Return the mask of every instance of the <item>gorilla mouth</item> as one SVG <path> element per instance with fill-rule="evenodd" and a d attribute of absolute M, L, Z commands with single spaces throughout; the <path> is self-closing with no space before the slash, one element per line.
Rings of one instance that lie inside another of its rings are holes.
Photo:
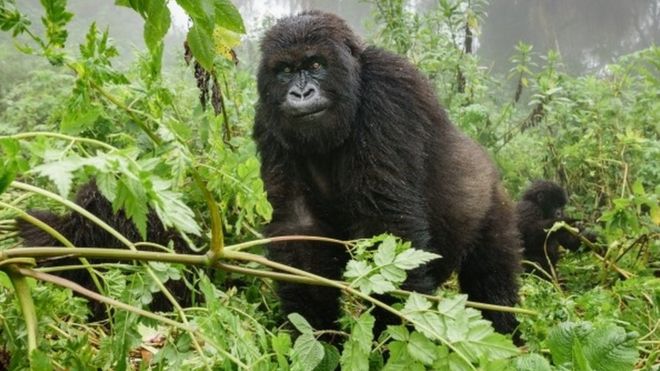
<path fill-rule="evenodd" d="M 317 118 L 323 115 L 327 110 L 327 108 L 321 107 L 320 108 L 312 111 L 299 113 L 294 115 L 293 114 L 293 118 L 299 119 L 303 119 L 308 120 Z"/>

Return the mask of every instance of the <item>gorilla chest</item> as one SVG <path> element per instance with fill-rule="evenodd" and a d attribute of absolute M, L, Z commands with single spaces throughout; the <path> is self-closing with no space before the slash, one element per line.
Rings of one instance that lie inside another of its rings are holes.
<path fill-rule="evenodd" d="M 307 192 L 308 198 L 317 208 L 326 211 L 336 211 L 346 209 L 348 201 L 355 198 L 354 186 L 356 177 L 346 167 L 343 162 L 336 159 L 320 158 L 312 158 L 305 161 L 301 167 L 301 179 Z"/>
<path fill-rule="evenodd" d="M 324 199 L 328 200 L 336 196 L 337 184 L 335 165 L 331 162 L 320 159 L 309 159 L 303 163 L 302 168 L 303 180 L 308 189 L 320 199 Z"/>

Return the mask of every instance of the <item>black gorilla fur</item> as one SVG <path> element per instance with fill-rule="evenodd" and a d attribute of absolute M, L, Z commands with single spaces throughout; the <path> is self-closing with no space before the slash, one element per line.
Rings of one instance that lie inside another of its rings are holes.
<path fill-rule="evenodd" d="M 458 271 L 461 289 L 474 301 L 511 306 L 518 302 L 517 278 L 520 265 L 520 244 L 512 205 L 501 184 L 498 173 L 486 152 L 451 123 L 427 80 L 404 58 L 375 47 L 364 47 L 343 20 L 332 14 L 311 11 L 279 20 L 265 35 L 261 44 L 262 58 L 258 74 L 259 99 L 255 118 L 254 135 L 262 163 L 261 173 L 274 211 L 272 222 L 266 228 L 266 235 L 300 234 L 328 236 L 343 239 L 368 237 L 388 231 L 412 242 L 414 247 L 441 254 L 442 258 L 410 272 L 404 288 L 430 294 L 454 271 Z M 269 246 L 268 255 L 272 259 L 334 279 L 339 278 L 349 256 L 341 246 L 314 242 L 293 242 Z M 315 328 L 334 328 L 339 308 L 339 290 L 281 282 L 278 291 L 284 312 L 300 312 Z M 485 312 L 498 332 L 511 332 L 518 325 L 512 313 Z"/>
<path fill-rule="evenodd" d="M 568 201 L 567 193 L 561 186 L 551 181 L 537 180 L 525 191 L 521 200 L 517 205 L 518 227 L 524 244 L 524 258 L 539 265 L 545 272 L 550 272 L 550 268 L 555 266 L 560 256 L 559 245 L 575 252 L 581 245 L 581 239 L 563 228 L 548 234 L 547 230 L 551 228 L 556 222 L 563 221 L 569 224 L 577 224 L 576 220 L 565 217 L 564 208 Z M 595 240 L 595 235 L 589 232 L 582 234 L 589 240 Z M 535 271 L 534 266 L 527 266 L 526 271 L 530 272 Z"/>
<path fill-rule="evenodd" d="M 28 213 L 55 229 L 77 247 L 93 247 L 122 248 L 126 246 L 110 234 L 85 217 L 75 212 L 59 215 L 46 211 L 32 210 Z M 95 215 L 127 238 L 132 241 L 142 241 L 141 237 L 133 222 L 121 211 L 115 213 L 110 202 L 101 193 L 93 180 L 81 187 L 77 193 L 75 202 L 86 210 Z M 165 245 L 173 241 L 175 251 L 184 252 L 185 242 L 174 232 L 166 229 L 152 209 L 148 215 L 147 240 Z M 25 247 L 50 246 L 63 246 L 60 242 L 41 229 L 23 219 L 18 218 L 17 225 Z M 189 306 L 192 296 L 190 290 L 183 280 L 170 280 L 165 284 L 182 306 Z M 83 269 L 77 269 L 58 272 L 58 276 L 71 280 L 90 290 L 97 290 L 87 270 Z M 153 300 L 149 306 L 152 311 L 172 311 L 172 305 L 166 297 L 159 292 L 154 294 Z M 42 266 L 54 266 L 80 264 L 80 259 L 69 257 L 60 259 L 51 259 L 41 262 Z M 92 320 L 100 320 L 106 317 L 105 307 L 101 303 L 93 302 L 92 307 Z"/>

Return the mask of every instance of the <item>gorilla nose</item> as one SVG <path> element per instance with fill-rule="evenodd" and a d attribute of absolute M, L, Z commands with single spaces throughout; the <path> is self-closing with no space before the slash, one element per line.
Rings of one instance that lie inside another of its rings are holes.
<path fill-rule="evenodd" d="M 298 117 L 306 116 L 314 113 L 318 113 L 328 108 L 329 104 L 328 100 L 317 87 L 309 84 L 303 87 L 292 87 L 288 90 L 286 98 L 282 105 L 282 109 L 287 116 Z"/>
<path fill-rule="evenodd" d="M 288 91 L 289 99 L 304 101 L 315 97 L 316 93 L 316 88 L 309 86 L 307 86 L 302 89 L 298 87 L 293 87 Z"/>

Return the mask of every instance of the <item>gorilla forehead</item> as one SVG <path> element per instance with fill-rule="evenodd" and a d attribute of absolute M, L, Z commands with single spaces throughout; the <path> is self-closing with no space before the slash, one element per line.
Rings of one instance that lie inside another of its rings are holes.
<path fill-rule="evenodd" d="M 528 200 L 535 201 L 538 195 L 542 194 L 547 202 L 551 203 L 557 206 L 561 206 L 567 203 L 568 197 L 565 190 L 558 184 L 550 181 L 540 180 L 535 180 L 523 196 L 523 199 Z"/>
<path fill-rule="evenodd" d="M 261 49 L 262 55 L 269 56 L 270 61 L 285 56 L 289 59 L 301 59 L 307 56 L 306 52 L 313 50 L 331 51 L 336 50 L 337 46 L 343 46 L 350 52 L 360 44 L 359 39 L 349 27 L 344 20 L 333 14 L 316 11 L 307 11 L 297 15 L 286 17 L 279 20 L 264 36 L 261 43 Z"/>

